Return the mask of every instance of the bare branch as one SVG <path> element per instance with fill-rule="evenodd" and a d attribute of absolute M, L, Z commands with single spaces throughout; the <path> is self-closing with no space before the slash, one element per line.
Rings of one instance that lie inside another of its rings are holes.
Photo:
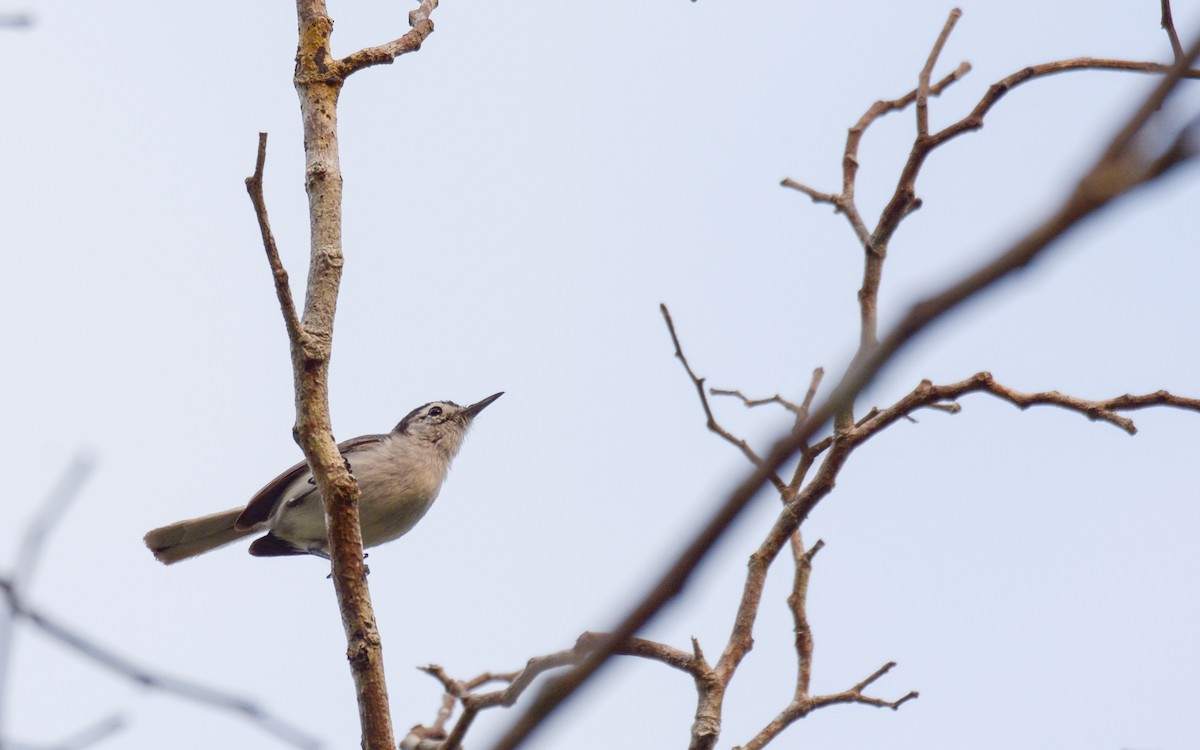
<path fill-rule="evenodd" d="M 887 673 L 896 666 L 896 662 L 889 662 L 877 670 L 871 675 L 848 690 L 839 693 L 814 697 L 812 701 L 812 709 L 839 703 L 859 703 L 896 710 L 905 703 L 919 697 L 919 692 L 911 691 L 900 698 L 892 701 L 888 701 L 863 695 L 863 691 Z"/>
<path fill-rule="evenodd" d="M 434 723 L 428 727 L 419 725 L 413 727 L 400 746 L 406 750 L 456 750 L 477 714 L 488 708 L 513 705 L 524 691 L 543 673 L 560 667 L 578 664 L 586 654 L 608 641 L 609 634 L 584 632 L 572 648 L 529 660 L 523 670 L 506 673 L 485 673 L 466 681 L 452 679 L 440 665 L 427 665 L 419 669 L 440 681 L 444 690 L 443 704 Z M 692 640 L 693 652 L 689 653 L 661 643 L 639 638 L 632 638 L 621 644 L 615 653 L 656 661 L 689 674 L 699 685 L 713 682 L 713 674 L 696 640 Z M 444 727 L 456 701 L 463 705 L 463 713 L 449 734 Z M 479 687 L 493 681 L 509 683 L 504 688 L 486 693 L 473 692 Z"/>
<path fill-rule="evenodd" d="M 808 390 L 801 405 L 801 411 L 804 416 L 807 416 L 824 375 L 824 369 L 820 367 L 814 369 Z"/>
<path fill-rule="evenodd" d="M 728 390 L 724 389 L 710 388 L 709 393 L 715 396 L 728 396 L 735 397 L 742 401 L 745 406 L 749 408 L 775 403 L 780 405 L 794 414 L 800 414 L 801 407 L 789 401 L 778 394 L 766 398 L 756 399 L 751 399 L 747 397 L 739 390 Z"/>
<path fill-rule="evenodd" d="M 805 550 L 801 534 L 798 528 L 789 538 L 793 556 L 794 573 L 792 590 L 787 601 L 793 618 L 794 634 L 794 646 L 797 656 L 797 680 L 794 698 L 808 697 L 811 683 L 814 642 L 807 616 L 807 595 L 813 557 L 825 546 L 823 540 L 818 540 L 811 549 Z"/>
<path fill-rule="evenodd" d="M 962 14 L 961 8 L 953 8 L 936 41 L 919 76 L 916 99 L 917 136 L 919 140 L 927 137 L 929 132 L 928 119 L 928 101 L 932 71 L 951 32 Z"/>
<path fill-rule="evenodd" d="M 619 646 L 616 653 L 622 655 L 638 657 L 659 662 L 699 679 L 708 679 L 711 675 L 711 670 L 696 639 L 692 639 L 693 651 L 689 653 L 662 643 L 640 638 L 631 638 Z M 581 635 L 577 642 L 577 648 L 585 653 L 593 650 L 607 638 L 609 634 L 588 632 Z"/>
<path fill-rule="evenodd" d="M 860 309 L 860 341 L 856 360 L 878 343 L 878 292 L 891 235 L 900 221 L 920 206 L 916 193 L 915 182 L 917 173 L 929 148 L 928 111 L 928 97 L 929 79 L 942 49 L 961 15 L 961 10 L 955 7 L 950 13 L 928 57 L 920 76 L 915 98 L 917 109 L 917 135 L 908 160 L 893 193 L 868 241 L 863 243 L 866 253 L 862 283 L 858 294 Z M 838 426 L 844 426 L 853 420 L 851 401 Z"/>
<path fill-rule="evenodd" d="M 1115 171 L 1110 152 L 1125 153 L 1124 148 L 1150 117 L 1145 113 L 1161 104 L 1200 53 L 1200 39 L 1160 83 L 1091 168 L 1080 179 L 1075 191 L 1045 220 L 992 259 L 945 290 L 915 305 L 888 336 L 853 362 L 829 396 L 801 426 L 779 439 L 753 472 L 729 492 L 726 499 L 674 562 L 660 575 L 605 642 L 574 669 L 556 679 L 553 689 L 541 691 L 496 745 L 497 750 L 513 750 L 556 708 L 602 665 L 619 644 L 641 629 L 662 607 L 683 589 L 692 572 L 764 483 L 835 415 L 847 409 L 856 395 L 908 343 L 971 296 L 1033 262 L 1062 235 L 1115 199 L 1154 179 L 1143 172 Z M 823 494 L 807 492 L 812 483 L 788 503 L 778 525 L 788 539 Z M 843 442 L 848 450 L 854 441 L 833 440 L 820 473 L 833 461 L 844 462 Z"/>
<path fill-rule="evenodd" d="M 854 703 L 896 710 L 905 703 L 919 697 L 919 693 L 913 690 L 893 702 L 865 695 L 861 692 L 895 667 L 896 662 L 889 662 L 867 678 L 848 690 L 833 694 L 795 699 L 753 738 L 743 746 L 739 746 L 734 750 L 760 750 L 770 742 L 791 724 L 815 710 L 826 706 L 847 703 Z"/>
<path fill-rule="evenodd" d="M 1161 26 L 1167 34 L 1173 53 L 1174 59 L 1177 63 L 1184 55 L 1184 51 L 1174 25 L 1170 4 L 1170 0 L 1161 0 Z"/>
<path fill-rule="evenodd" d="M 826 439 L 815 445 L 804 444 L 799 447 L 801 458 L 797 465 L 786 491 L 780 498 L 786 503 L 798 493 L 799 489 L 815 460 L 831 443 L 831 439 Z M 819 367 L 814 369 L 810 385 L 795 420 L 794 429 L 799 429 L 809 417 L 812 405 L 824 375 L 824 369 Z"/>
<path fill-rule="evenodd" d="M 1025 67 L 992 85 L 968 115 L 931 136 L 930 148 L 934 148 L 964 133 L 982 128 L 986 114 L 1006 95 L 1015 88 L 1030 81 L 1067 72 L 1085 70 L 1106 70 L 1158 74 L 1170 74 L 1175 69 L 1173 65 L 1148 62 L 1140 62 L 1088 57 L 1081 57 Z M 1200 70 L 1183 69 L 1179 74 L 1183 78 L 1195 79 L 1200 77 Z"/>
<path fill-rule="evenodd" d="M 740 449 L 750 462 L 756 466 L 761 465 L 762 460 L 746 441 L 736 437 L 723 428 L 715 419 L 709 404 L 704 388 L 704 378 L 700 378 L 695 374 L 683 352 L 668 309 L 665 304 L 660 304 L 660 309 L 668 328 L 675 350 L 676 357 L 680 360 L 697 391 L 706 417 L 706 425 L 708 429 Z M 785 486 L 778 474 L 772 471 L 770 475 L 770 481 L 781 493 Z"/>
<path fill-rule="evenodd" d="M 244 181 L 254 209 L 264 248 L 273 277 L 277 296 L 290 340 L 300 341 L 301 348 L 307 351 L 310 342 L 301 325 L 291 292 L 288 274 L 282 263 L 270 224 L 263 189 L 263 184 L 268 134 L 260 131 L 258 139 L 258 148 L 254 173 Z"/>
<path fill-rule="evenodd" d="M 855 204 L 856 179 L 859 166 L 858 159 L 858 150 L 865 132 L 874 121 L 887 114 L 905 109 L 916 100 L 917 90 L 913 89 L 902 97 L 892 100 L 881 100 L 872 105 L 849 131 L 843 158 L 843 185 L 841 194 L 821 193 L 790 178 L 781 181 L 781 185 L 807 194 L 816 202 L 833 203 L 836 213 L 844 213 L 865 250 L 873 252 L 871 235 Z M 929 96 L 938 96 L 950 85 L 964 77 L 971 69 L 970 63 L 962 62 L 957 69 L 929 88 Z"/>
<path fill-rule="evenodd" d="M 439 750 L 457 750 L 478 713 L 483 710 L 498 706 L 511 706 L 538 676 L 549 670 L 578 663 L 589 647 L 578 642 L 573 648 L 540 657 L 531 658 L 524 669 L 516 672 L 499 674 L 486 673 L 468 682 L 455 681 L 447 676 L 440 666 L 430 665 L 421 669 L 441 681 L 447 693 L 454 696 L 462 703 L 463 711 L 452 730 L 438 746 Z M 496 680 L 507 682 L 508 686 L 502 689 L 480 694 L 471 692 L 474 687 Z"/>
<path fill-rule="evenodd" d="M 347 658 L 354 683 L 364 750 L 393 750 L 397 745 L 393 732 L 380 634 L 376 623 L 366 574 L 359 506 L 360 490 L 334 440 L 329 404 L 328 379 L 336 308 L 345 259 L 342 244 L 342 208 L 343 186 L 337 128 L 337 105 L 346 72 L 330 60 L 332 25 L 324 0 L 296 0 L 298 33 L 293 81 L 299 98 L 305 156 L 305 181 L 309 212 L 310 261 L 300 336 L 284 312 L 290 343 L 297 415 L 293 432 L 311 470 L 324 507 L 334 588 L 347 644 Z"/>
<path fill-rule="evenodd" d="M 820 192 L 806 185 L 800 183 L 790 178 L 784 178 L 781 182 L 782 186 L 799 191 L 809 196 L 814 203 L 828 203 L 834 205 L 836 214 L 841 212 L 840 196 L 836 194 Z"/>
<path fill-rule="evenodd" d="M 867 433 L 875 433 L 918 408 L 944 408 L 958 405 L 941 403 L 956 400 L 970 393 L 983 392 L 1009 402 L 1023 410 L 1036 405 L 1049 405 L 1080 413 L 1092 420 L 1110 423 L 1131 435 L 1138 431 L 1132 420 L 1118 413 L 1158 406 L 1172 407 L 1200 413 L 1200 399 L 1177 396 L 1164 390 L 1141 395 L 1126 394 L 1103 400 L 1088 400 L 1052 391 L 1029 393 L 1018 391 L 996 382 L 990 372 L 981 372 L 959 382 L 938 386 L 925 379 L 911 392 L 891 407 L 881 410 L 861 426 Z"/>
<path fill-rule="evenodd" d="M 438 0 L 420 0 L 419 7 L 409 13 L 408 20 L 411 30 L 395 40 L 385 44 L 360 50 L 338 61 L 337 65 L 340 75 L 344 78 L 365 68 L 383 64 L 391 64 L 401 55 L 419 50 L 424 42 L 434 30 L 434 25 L 429 16 L 438 5 Z"/>

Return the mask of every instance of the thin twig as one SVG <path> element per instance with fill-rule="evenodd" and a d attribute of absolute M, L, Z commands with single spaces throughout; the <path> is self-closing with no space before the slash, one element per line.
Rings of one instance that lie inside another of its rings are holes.
<path fill-rule="evenodd" d="M 696 376 L 683 352 L 669 311 L 665 304 L 660 304 L 660 309 L 665 321 L 675 348 L 675 355 L 681 362 L 696 389 L 706 417 L 706 424 L 707 428 L 741 450 L 748 460 L 755 466 L 761 465 L 762 459 L 749 445 L 745 440 L 735 437 L 717 422 L 710 407 L 704 388 L 704 378 Z M 778 474 L 772 471 L 769 480 L 781 493 L 786 487 Z"/>
<path fill-rule="evenodd" d="M 1161 26 L 1167 34 L 1172 48 L 1174 59 L 1177 63 L 1184 55 L 1184 51 L 1176 30 L 1173 19 L 1170 4 L 1170 0 L 1161 0 Z"/>
<path fill-rule="evenodd" d="M 447 694 L 454 696 L 463 706 L 462 713 L 449 733 L 443 736 L 437 746 L 438 750 L 457 750 L 478 713 L 492 707 L 513 705 L 520 696 L 539 676 L 547 671 L 578 663 L 592 646 L 581 638 L 574 647 L 545 656 L 531 658 L 524 669 L 509 673 L 486 673 L 469 681 L 460 681 L 450 678 L 439 665 L 429 665 L 420 669 L 441 682 Z M 505 688 L 485 693 L 473 693 L 473 689 L 492 681 L 502 681 L 508 683 Z M 429 729 L 414 727 L 409 736 L 421 737 L 432 734 Z"/>
<path fill-rule="evenodd" d="M 889 701 L 862 694 L 864 690 L 896 666 L 896 662 L 889 662 L 870 676 L 849 689 L 838 693 L 818 696 L 793 699 L 786 708 L 744 745 L 736 747 L 735 750 L 761 750 L 791 724 L 815 710 L 826 706 L 845 703 L 854 703 L 896 710 L 905 703 L 919 697 L 919 692 L 911 691 L 897 700 Z"/>
<path fill-rule="evenodd" d="M 284 318 L 284 322 L 290 339 L 301 342 L 301 348 L 307 352 L 310 344 L 308 337 L 301 324 L 291 292 L 288 274 L 281 260 L 268 216 L 263 187 L 268 134 L 260 131 L 258 138 L 257 156 L 254 173 L 245 179 L 245 184 L 253 205 L 265 252 L 272 274 L 278 301 Z"/>
<path fill-rule="evenodd" d="M 610 634 L 585 632 L 577 640 L 572 648 L 528 660 L 524 669 L 506 673 L 483 673 L 469 680 L 458 680 L 449 676 L 441 666 L 432 664 L 418 668 L 442 684 L 444 692 L 443 706 L 433 724 L 429 726 L 415 725 L 401 744 L 402 750 L 457 750 L 466 732 L 479 712 L 493 707 L 513 705 L 536 678 L 550 670 L 578 664 L 587 654 L 607 641 Z M 639 638 L 631 638 L 620 644 L 615 653 L 656 661 L 691 675 L 698 683 L 713 680 L 713 674 L 694 638 L 692 654 L 662 643 Z M 462 704 L 463 711 L 451 732 L 445 733 L 445 724 L 450 712 L 446 704 L 449 699 L 451 709 L 455 701 Z M 504 688 L 484 693 L 475 693 L 476 688 L 493 681 L 508 683 Z"/>
<path fill-rule="evenodd" d="M 797 657 L 797 679 L 794 697 L 800 699 L 809 697 L 811 683 L 814 642 L 807 616 L 807 596 L 813 558 L 824 546 L 823 540 L 818 540 L 811 549 L 805 550 L 803 541 L 799 528 L 790 536 L 790 545 L 792 550 L 794 571 L 792 591 L 787 600 L 793 618 L 794 636 L 794 646 Z"/>
<path fill-rule="evenodd" d="M 790 178 L 781 181 L 781 185 L 807 194 L 816 202 L 833 203 L 836 212 L 844 214 L 863 247 L 869 252 L 873 252 L 871 234 L 857 208 L 855 201 L 856 179 L 859 167 L 858 150 L 865 132 L 874 121 L 892 112 L 901 111 L 916 101 L 917 90 L 913 89 L 897 99 L 876 101 L 849 130 L 843 156 L 843 191 L 837 195 L 819 192 Z M 939 96 L 948 86 L 961 79 L 971 70 L 970 63 L 962 62 L 958 68 L 929 88 L 929 97 Z"/>
<path fill-rule="evenodd" d="M 785 493 L 781 498 L 786 502 L 795 497 L 815 460 L 828 446 L 830 440 L 814 445 L 803 444 L 798 448 L 801 457 L 794 471 Z M 817 392 L 824 376 L 824 368 L 817 367 L 813 372 L 809 388 L 796 416 L 793 428 L 798 429 L 802 427 L 808 418 Z"/>
<path fill-rule="evenodd" d="M 752 399 L 746 396 L 739 390 L 730 390 L 726 389 L 710 388 L 709 393 L 714 396 L 728 396 L 735 397 L 742 401 L 744 406 L 751 408 L 764 405 L 773 404 L 778 404 L 794 414 L 799 414 L 801 407 L 784 398 L 779 393 L 769 397 L 756 399 Z"/>
<path fill-rule="evenodd" d="M 840 195 L 831 193 L 824 193 L 796 181 L 791 178 L 784 178 L 781 182 L 782 186 L 799 191 L 809 196 L 814 203 L 828 203 L 833 205 L 836 212 L 841 212 L 840 199 Z"/>
<path fill-rule="evenodd" d="M 916 99 L 917 138 L 922 139 L 927 137 L 929 132 L 928 119 L 928 101 L 932 72 L 943 49 L 950 33 L 962 14 L 961 8 L 954 8 L 950 13 L 919 75 Z"/>

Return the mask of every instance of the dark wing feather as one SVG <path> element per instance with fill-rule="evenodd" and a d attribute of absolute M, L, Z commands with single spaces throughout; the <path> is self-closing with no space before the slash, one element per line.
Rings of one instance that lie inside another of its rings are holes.
<path fill-rule="evenodd" d="M 254 541 L 249 548 L 249 554 L 256 556 L 283 556 L 309 554 L 306 550 L 300 548 L 291 543 L 277 537 L 272 532 Z"/>
<path fill-rule="evenodd" d="M 301 461 L 269 482 L 253 496 L 235 523 L 235 528 L 240 531 L 247 531 L 271 518 L 284 491 L 297 479 L 308 470 L 307 461 Z M 383 440 L 387 435 L 367 435 L 350 439 L 339 444 L 339 452 L 344 456 L 349 456 L 355 451 Z"/>

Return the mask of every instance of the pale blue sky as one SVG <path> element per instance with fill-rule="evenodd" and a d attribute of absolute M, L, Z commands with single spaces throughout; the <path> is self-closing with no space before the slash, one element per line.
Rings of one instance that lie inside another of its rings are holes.
<path fill-rule="evenodd" d="M 398 732 L 433 719 L 441 691 L 413 666 L 436 661 L 458 677 L 511 669 L 611 624 L 746 469 L 739 454 L 707 431 L 657 310 L 666 301 L 694 367 L 715 386 L 800 397 L 815 365 L 836 374 L 855 346 L 860 255 L 842 218 L 777 184 L 786 175 L 828 191 L 838 187 L 845 131 L 872 102 L 911 90 L 950 3 L 685 2 L 445 3 L 423 51 L 352 78 L 341 98 L 347 258 L 331 376 L 337 437 L 387 430 L 408 410 L 431 399 L 475 400 L 501 389 L 508 394 L 480 418 L 435 509 L 410 536 L 371 554 L 371 576 Z M 293 68 L 295 18 L 289 3 L 28 2 L 36 27 L 0 35 L 5 82 L 3 217 L 5 392 L 0 466 L 8 479 L 0 535 L 2 571 L 37 503 L 76 451 L 91 450 L 99 468 L 50 542 L 31 602 L 147 666 L 249 696 L 338 748 L 359 742 L 339 617 L 320 560 L 250 558 L 240 546 L 166 569 L 140 543 L 147 528 L 240 504 L 296 457 L 287 344 L 245 189 L 259 130 L 271 132 L 266 188 L 273 224 L 295 285 L 306 276 L 307 233 Z M 882 698 L 922 692 L 898 712 L 837 706 L 793 726 L 778 747 L 918 749 L 1107 748 L 1170 750 L 1197 747 L 1197 527 L 1195 457 L 1200 415 L 1165 410 L 1137 413 L 1138 437 L 1057 409 L 1026 411 L 975 395 L 955 417 L 933 411 L 894 428 L 857 452 L 805 531 L 826 541 L 811 582 L 816 690 L 841 691 L 893 658 L 900 666 L 873 689 Z M 859 405 L 887 404 L 927 377 L 944 383 L 987 369 L 1012 388 L 1102 398 L 1163 388 L 1198 397 L 1196 168 L 1189 168 L 1080 229 L 1036 267 L 947 321 L 903 355 Z M 1015 91 L 970 135 L 932 156 L 917 187 L 925 203 L 893 241 L 881 299 L 884 330 L 912 299 L 990 255 L 1047 209 L 1153 79 L 1092 71 L 1034 82 Z M 49 744 L 114 711 L 130 721 L 109 747 L 276 746 L 237 719 L 132 686 L 21 630 L 7 716 L 11 738 Z M 991 83 L 1025 65 L 1081 55 L 1167 59 L 1157 2 L 967 2 L 938 72 L 969 59 L 975 70 L 931 107 L 935 127 L 963 115 Z M 695 704 L 691 680 L 659 665 L 620 661 L 531 746 L 540 748 L 683 747 Z M 682 648 L 694 634 L 711 655 L 722 649 L 749 554 L 775 514 L 766 493 L 648 634 Z M 773 570 L 753 651 L 730 689 L 722 748 L 743 743 L 788 701 L 794 669 L 784 598 L 791 571 Z M 861 148 L 860 206 L 874 219 L 913 136 L 908 113 L 877 123 Z M 333 3 L 338 55 L 404 32 L 409 3 Z M 763 447 L 784 424 L 782 415 L 716 402 L 723 423 Z M 482 749 L 511 717 L 496 711 L 480 719 L 469 746 Z M 1200 30 L 1200 8 L 1179 2 L 1175 15 L 1185 38 Z"/>

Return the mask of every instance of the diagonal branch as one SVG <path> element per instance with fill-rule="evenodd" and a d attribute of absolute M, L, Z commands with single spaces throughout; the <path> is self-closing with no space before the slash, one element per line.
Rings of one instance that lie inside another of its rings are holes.
<path fill-rule="evenodd" d="M 409 13 L 408 20 L 411 30 L 400 37 L 385 44 L 360 50 L 338 61 L 337 66 L 342 79 L 365 68 L 383 64 L 391 64 L 401 55 L 419 50 L 424 42 L 434 30 L 434 25 L 429 16 L 438 5 L 438 0 L 420 0 L 419 7 Z"/>
<path fill-rule="evenodd" d="M 260 230 L 265 253 L 272 273 L 276 292 L 289 338 L 301 342 L 301 348 L 307 350 L 311 343 L 301 325 L 291 292 L 288 274 L 282 263 L 269 221 L 263 186 L 268 133 L 260 132 L 254 173 L 244 181 L 250 196 Z"/>
<path fill-rule="evenodd" d="M 786 502 L 791 498 L 795 497 L 815 460 L 832 442 L 831 438 L 827 438 L 814 445 L 802 444 L 798 449 L 801 456 L 786 492 L 781 498 Z M 799 430 L 809 417 L 815 397 L 824 376 L 824 369 L 819 367 L 813 370 L 811 383 L 796 417 L 794 428 Z"/>
<path fill-rule="evenodd" d="M 932 72 L 951 32 L 962 14 L 961 8 L 953 8 L 933 47 L 919 76 L 919 82 L 916 91 L 916 107 L 917 135 L 918 141 L 925 138 L 929 135 L 928 114 L 928 101 Z"/>
<path fill-rule="evenodd" d="M 138 684 L 172 694 L 202 704 L 239 714 L 261 729 L 294 746 L 308 750 L 319 750 L 323 745 L 309 734 L 270 714 L 260 706 L 248 700 L 188 680 L 155 673 L 108 649 L 93 642 L 72 629 L 53 620 L 25 605 L 11 581 L 0 578 L 0 589 L 7 598 L 10 610 L 55 640 L 89 659 Z"/>
<path fill-rule="evenodd" d="M 801 698 L 809 695 L 811 682 L 814 642 L 807 616 L 807 596 L 813 558 L 824 546 L 823 540 L 818 540 L 811 548 L 806 550 L 799 529 L 790 536 L 790 545 L 792 550 L 794 571 L 792 590 L 787 601 L 793 618 L 794 646 L 797 657 L 797 680 L 794 697 Z"/>
<path fill-rule="evenodd" d="M 4 750 L 84 750 L 105 740 L 125 727 L 125 720 L 119 715 L 112 715 L 76 732 L 65 739 L 52 745 L 36 745 L 9 740 L 0 739 L 0 747 Z"/>

